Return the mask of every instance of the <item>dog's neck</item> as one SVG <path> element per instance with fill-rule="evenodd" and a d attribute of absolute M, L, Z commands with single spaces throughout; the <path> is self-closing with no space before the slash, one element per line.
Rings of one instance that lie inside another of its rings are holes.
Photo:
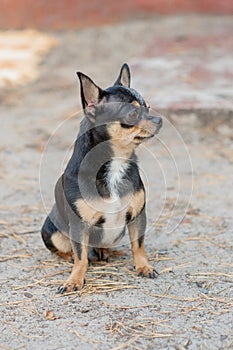
<path fill-rule="evenodd" d="M 89 182 L 91 181 L 95 182 L 96 176 L 99 181 L 107 186 L 110 192 L 116 192 L 116 188 L 120 185 L 124 176 L 133 163 L 137 162 L 134 151 L 134 147 L 130 144 L 125 144 L 119 140 L 113 140 L 103 126 L 102 130 L 99 129 L 92 126 L 85 118 L 81 123 L 79 134 L 77 138 L 74 151 L 70 161 L 66 170 L 66 174 L 77 176 L 78 173 L 85 183 L 85 181 Z"/>

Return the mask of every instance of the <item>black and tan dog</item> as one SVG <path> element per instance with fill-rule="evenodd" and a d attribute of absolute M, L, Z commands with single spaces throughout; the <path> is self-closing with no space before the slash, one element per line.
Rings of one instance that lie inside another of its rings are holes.
<path fill-rule="evenodd" d="M 156 279 L 157 273 L 148 262 L 144 248 L 144 236 L 146 225 L 145 202 L 145 190 L 139 174 L 135 152 L 136 147 L 144 141 L 154 136 L 162 126 L 162 118 L 149 115 L 149 107 L 139 93 L 130 87 L 130 73 L 128 65 L 123 64 L 118 78 L 113 86 L 104 90 L 100 89 L 88 76 L 78 72 L 81 86 L 81 98 L 85 116 L 81 123 L 80 131 L 75 144 L 73 154 L 63 174 L 57 182 L 55 190 L 55 203 L 50 214 L 46 219 L 41 231 L 44 242 L 49 250 L 62 254 L 72 254 L 74 261 L 73 269 L 67 281 L 57 291 L 61 293 L 81 289 L 83 286 L 88 265 L 88 260 L 103 259 L 107 260 L 109 248 L 117 244 L 124 235 L 127 226 L 130 238 L 135 268 L 137 275 Z"/>

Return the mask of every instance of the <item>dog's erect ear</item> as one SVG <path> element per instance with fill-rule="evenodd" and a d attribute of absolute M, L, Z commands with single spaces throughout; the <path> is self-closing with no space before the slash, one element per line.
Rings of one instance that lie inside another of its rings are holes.
<path fill-rule="evenodd" d="M 89 77 L 84 74 L 80 72 L 77 72 L 78 78 L 79 76 L 81 91 L 81 98 L 82 104 L 84 111 L 88 109 L 91 109 L 97 105 L 101 99 L 102 89 L 95 84 Z"/>
<path fill-rule="evenodd" d="M 120 73 L 115 83 L 113 84 L 115 85 L 119 85 L 123 86 L 130 87 L 130 71 L 128 66 L 125 62 L 121 68 Z"/>

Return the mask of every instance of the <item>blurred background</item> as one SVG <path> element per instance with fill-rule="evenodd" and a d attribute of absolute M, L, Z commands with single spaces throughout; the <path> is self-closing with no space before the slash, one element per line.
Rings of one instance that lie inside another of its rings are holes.
<path fill-rule="evenodd" d="M 58 91 L 75 85 L 75 70 L 81 70 L 94 75 L 100 83 L 109 84 L 120 64 L 126 61 L 132 66 L 135 87 L 148 95 L 151 105 L 164 110 L 220 109 L 227 110 L 232 109 L 232 77 L 233 73 L 232 62 L 232 20 L 233 2 L 229 0 L 149 0 L 101 1 L 61 0 L 52 1 L 38 0 L 0 0 L 0 7 L 0 85 L 6 88 L 23 85 L 42 77 L 43 73 L 49 72 L 49 81 L 53 75 Z M 45 56 L 52 50 L 49 56 Z"/>

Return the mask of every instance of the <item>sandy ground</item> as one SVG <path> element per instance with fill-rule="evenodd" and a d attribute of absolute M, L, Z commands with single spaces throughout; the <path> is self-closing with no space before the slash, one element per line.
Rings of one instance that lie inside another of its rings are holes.
<path fill-rule="evenodd" d="M 39 65 L 39 80 L 18 88 L 7 88 L 0 90 L 1 148 L 1 181 L 0 185 L 1 201 L 0 233 L 1 243 L 1 339 L 0 348 L 7 349 L 163 349 L 233 349 L 233 281 L 232 208 L 233 204 L 232 187 L 233 142 L 230 122 L 222 123 L 226 110 L 215 110 L 216 117 L 203 119 L 195 109 L 192 113 L 167 113 L 164 117 L 164 126 L 159 136 L 138 151 L 143 176 L 147 184 L 148 200 L 147 206 L 148 222 L 146 245 L 150 260 L 160 274 L 157 280 L 149 280 L 135 276 L 127 236 L 107 264 L 97 264 L 89 268 L 86 287 L 80 292 L 62 296 L 56 294 L 56 289 L 69 274 L 71 266 L 45 249 L 40 237 L 39 230 L 52 200 L 54 184 L 66 161 L 78 130 L 80 120 L 78 83 L 74 72 L 78 69 L 89 74 L 104 87 L 115 79 L 122 61 L 142 58 L 142 45 L 147 45 L 162 26 L 165 34 L 169 27 L 169 21 L 156 18 L 145 21 L 140 20 L 96 29 L 85 29 L 78 31 L 51 33 L 60 43 Z M 204 19 L 197 27 L 216 26 L 216 21 Z M 181 19 L 170 21 L 171 28 L 183 28 Z M 146 93 L 146 82 L 133 86 L 145 90 L 146 98 L 150 100 L 151 91 Z M 135 83 L 139 81 L 140 73 L 133 69 Z"/>

